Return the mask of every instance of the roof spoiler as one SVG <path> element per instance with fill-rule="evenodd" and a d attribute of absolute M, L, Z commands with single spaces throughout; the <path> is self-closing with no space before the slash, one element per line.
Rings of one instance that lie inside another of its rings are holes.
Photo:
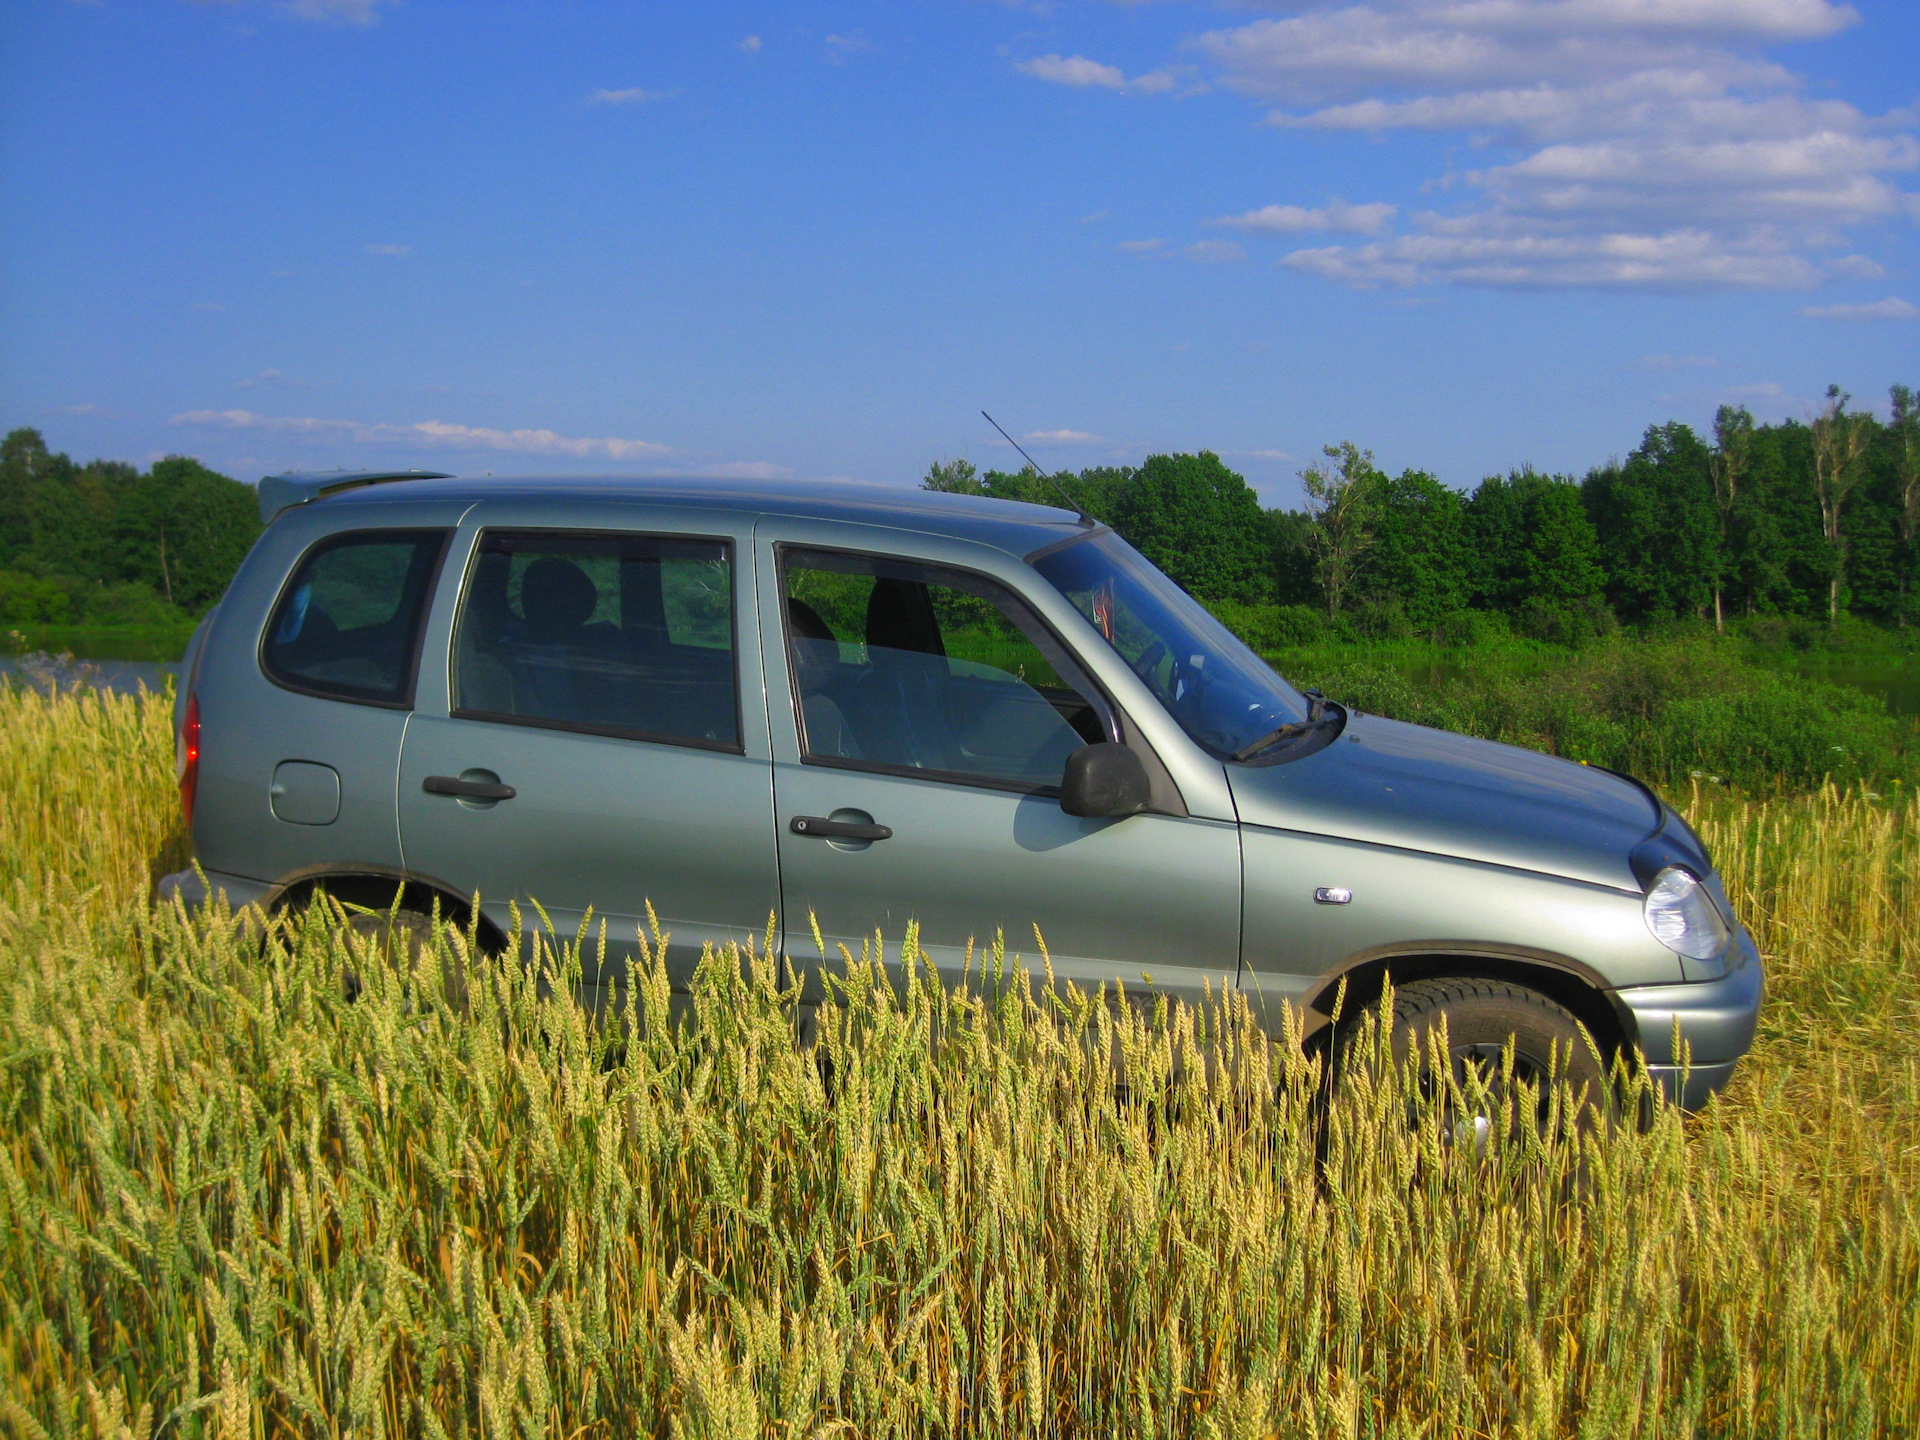
<path fill-rule="evenodd" d="M 263 477 L 258 483 L 257 494 L 262 524 L 269 523 L 281 512 L 339 491 L 377 484 L 416 479 L 449 478 L 446 472 L 413 469 L 397 471 L 365 471 L 291 472 Z"/>

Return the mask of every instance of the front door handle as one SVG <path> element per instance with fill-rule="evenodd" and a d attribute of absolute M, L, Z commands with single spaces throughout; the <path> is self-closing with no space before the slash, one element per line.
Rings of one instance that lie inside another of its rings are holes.
<path fill-rule="evenodd" d="M 824 817 L 799 815 L 790 820 L 790 829 L 797 835 L 813 838 L 876 841 L 891 838 L 894 832 L 889 827 L 880 824 L 839 821 Z"/>
<path fill-rule="evenodd" d="M 426 793 L 464 798 L 495 801 L 513 799 L 517 792 L 513 786 L 495 782 L 467 780 L 456 776 L 430 775 L 424 779 L 422 788 Z"/>

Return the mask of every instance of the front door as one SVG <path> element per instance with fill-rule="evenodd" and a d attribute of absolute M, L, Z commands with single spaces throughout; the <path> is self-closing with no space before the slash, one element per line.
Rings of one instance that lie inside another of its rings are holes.
<path fill-rule="evenodd" d="M 613 974 L 588 977 L 589 983 L 616 981 L 651 910 L 671 939 L 667 961 L 676 987 L 685 987 L 703 945 L 763 936 L 778 900 L 770 767 L 758 730 L 743 738 L 738 615 L 742 587 L 736 576 L 734 538 L 484 527 L 473 548 L 453 628 L 449 704 L 443 713 L 415 713 L 405 737 L 399 782 L 402 841 L 408 868 L 480 897 L 485 914 L 505 927 L 513 900 L 531 927 L 539 905 L 558 932 L 570 939 L 591 908 L 589 963 L 604 919 Z"/>
<path fill-rule="evenodd" d="M 815 921 L 831 954 L 843 943 L 856 957 L 877 933 L 894 954 L 910 921 L 949 985 L 958 980 L 971 943 L 975 976 L 996 934 L 1037 973 L 1042 939 L 1056 976 L 1090 985 L 1115 978 L 1185 997 L 1235 982 L 1239 950 L 1240 862 L 1237 827 L 1227 822 L 1163 814 L 1085 820 L 1062 812 L 1057 791 L 1068 754 L 1119 734 L 1113 706 L 1060 641 L 1006 583 L 967 569 L 892 555 L 784 545 L 762 551 L 762 564 L 778 567 L 762 589 L 763 648 L 770 660 L 769 695 L 792 694 L 790 718 L 774 705 L 775 777 L 786 945 L 796 959 L 815 956 Z"/>

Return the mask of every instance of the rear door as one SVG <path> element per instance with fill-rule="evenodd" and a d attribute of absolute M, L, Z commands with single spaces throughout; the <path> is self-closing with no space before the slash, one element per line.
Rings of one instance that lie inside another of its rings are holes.
<path fill-rule="evenodd" d="M 687 983 L 703 945 L 764 934 L 779 900 L 770 771 L 751 604 L 749 529 L 720 514 L 695 517 L 694 526 L 558 529 L 501 507 L 481 507 L 462 532 L 470 540 L 453 601 L 435 611 L 444 687 L 430 697 L 425 683 L 405 740 L 399 782 L 402 841 L 408 868 L 480 899 L 484 912 L 505 928 L 513 900 L 532 925 L 536 902 L 561 934 L 571 936 L 591 911 L 595 938 L 605 921 L 611 972 L 588 980 L 616 982 L 651 914 L 671 937 L 668 963 L 677 987 Z"/>
<path fill-rule="evenodd" d="M 811 526 L 771 519 L 762 522 L 763 646 L 782 674 L 769 676 L 786 941 L 795 958 L 818 955 L 811 928 L 816 920 L 831 953 L 842 943 L 855 955 L 877 934 L 895 951 L 910 921 L 950 985 L 959 979 L 971 941 L 975 976 L 996 935 L 1038 969 L 1040 932 L 1057 976 L 1092 983 L 1114 978 L 1187 997 L 1235 982 L 1239 948 L 1241 860 L 1233 821 L 1164 813 L 1086 820 L 1062 812 L 1057 792 L 1066 757 L 1082 745 L 1122 736 L 1113 703 L 1052 629 L 1009 583 L 981 571 L 928 561 L 901 548 L 864 550 L 799 542 Z M 778 543 L 783 525 L 798 543 Z"/>

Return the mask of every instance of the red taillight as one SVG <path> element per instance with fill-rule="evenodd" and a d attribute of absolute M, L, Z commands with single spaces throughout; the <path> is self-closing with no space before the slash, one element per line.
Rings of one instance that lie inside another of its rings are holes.
<path fill-rule="evenodd" d="M 189 829 L 192 825 L 200 752 L 200 714 L 197 695 L 190 695 L 177 746 L 176 765 L 183 814 Z"/>

